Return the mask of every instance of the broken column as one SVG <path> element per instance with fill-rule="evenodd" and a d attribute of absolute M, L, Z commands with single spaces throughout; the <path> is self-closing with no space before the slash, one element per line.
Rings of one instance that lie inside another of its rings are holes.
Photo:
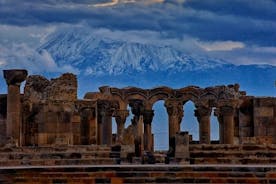
<path fill-rule="evenodd" d="M 99 100 L 98 103 L 98 112 L 99 116 L 98 123 L 98 132 L 99 134 L 98 139 L 99 139 L 98 143 L 100 144 L 107 145 L 111 145 L 112 143 L 112 116 L 113 112 L 111 108 L 111 102 L 110 102 L 106 100 Z"/>
<path fill-rule="evenodd" d="M 180 100 L 173 99 L 169 99 L 165 101 L 165 106 L 167 110 L 169 122 L 169 146 L 171 154 L 170 156 L 174 156 L 175 146 L 175 138 L 176 134 L 180 132 L 180 124 L 182 120 L 184 114 L 183 111 L 183 102 Z"/>
<path fill-rule="evenodd" d="M 152 110 L 144 110 L 143 114 L 144 126 L 144 150 L 147 151 L 153 151 L 152 148 L 153 147 L 152 142 L 153 144 L 152 135 L 152 131 L 151 126 L 154 114 L 154 111 Z"/>
<path fill-rule="evenodd" d="M 131 106 L 131 111 L 133 115 L 134 115 L 132 120 L 133 132 L 135 148 L 135 156 L 139 157 L 141 155 L 142 149 L 142 143 L 143 145 L 142 138 L 142 132 L 140 129 L 140 124 L 141 120 L 140 118 L 142 114 L 144 108 L 143 101 L 139 100 L 131 100 L 129 103 L 130 108 Z"/>
<path fill-rule="evenodd" d="M 118 143 L 122 143 L 124 127 L 125 125 L 126 119 L 129 115 L 129 111 L 127 110 L 116 110 L 114 114 L 117 126 L 117 130 L 116 141 Z"/>
<path fill-rule="evenodd" d="M 199 143 L 202 144 L 210 144 L 210 122 L 211 108 L 203 107 L 197 107 L 197 109 L 195 111 L 195 116 L 197 117 L 199 124 Z"/>
<path fill-rule="evenodd" d="M 6 136 L 14 140 L 16 144 L 21 145 L 21 122 L 21 118 L 20 116 L 21 110 L 20 91 L 20 87 L 21 83 L 25 80 L 28 74 L 27 70 L 4 70 L 3 73 L 4 73 L 4 77 L 8 86 L 7 107 L 7 119 L 6 124 L 7 122 Z"/>

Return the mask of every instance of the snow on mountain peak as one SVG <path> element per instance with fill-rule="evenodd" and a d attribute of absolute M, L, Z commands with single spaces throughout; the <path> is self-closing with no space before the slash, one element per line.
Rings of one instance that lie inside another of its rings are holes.
<path fill-rule="evenodd" d="M 159 46 L 134 42 L 130 42 L 97 37 L 87 30 L 80 30 L 74 29 L 69 31 L 59 32 L 50 35 L 47 42 L 41 46 L 38 50 L 46 49 L 60 66 L 69 64 L 79 69 L 81 73 L 97 75 L 109 74 L 113 75 L 117 75 L 125 73 L 131 73 L 135 71 L 141 72 L 150 71 L 175 71 L 177 72 L 187 70 L 191 71 L 196 70 L 204 70 L 217 67 L 228 64 L 228 63 L 215 59 L 208 59 L 201 57 L 188 55 L 170 46 Z"/>

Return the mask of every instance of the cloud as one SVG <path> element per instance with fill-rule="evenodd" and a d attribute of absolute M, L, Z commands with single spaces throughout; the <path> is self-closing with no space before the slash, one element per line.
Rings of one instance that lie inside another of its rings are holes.
<path fill-rule="evenodd" d="M 49 53 L 45 50 L 38 52 L 34 49 L 23 43 L 19 44 L 11 44 L 10 46 L 0 45 L 0 59 L 1 63 L 0 68 L 3 69 L 16 69 L 21 68 L 28 69 L 31 73 L 52 72 L 70 72 L 78 74 L 79 72 L 78 70 L 69 65 L 59 66 L 58 66 Z"/>
<path fill-rule="evenodd" d="M 17 0 L 12 0 L 8 1 L 0 0 L 0 44 L 8 46 L 15 43 L 19 44 L 23 43 L 34 50 L 38 46 L 45 42 L 48 35 L 57 30 L 63 29 L 64 26 L 73 27 L 80 25 L 89 29 L 93 30 L 93 35 L 148 44 L 153 44 L 162 46 L 169 45 L 179 50 L 192 54 L 199 54 L 229 60 L 234 64 L 245 63 L 245 59 L 237 59 L 240 58 L 252 58 L 252 62 L 257 63 L 265 63 L 269 62 L 274 63 L 274 54 L 268 50 L 276 47 L 276 5 L 275 1 L 269 0 L 265 1 L 251 0 L 234 0 L 230 3 L 218 0 L 203 1 L 199 0 L 177 0 L 173 1 L 155 0 L 79 0 L 71 0 L 67 1 L 63 0 L 56 1 L 50 0 L 25 0 L 24 2 Z M 259 56 L 264 56 L 267 60 L 262 61 Z M 105 5 L 96 7 L 92 5 Z M 107 6 L 109 2 L 113 6 Z"/>
<path fill-rule="evenodd" d="M 274 2 L 269 0 L 265 1 L 255 1 L 245 0 L 243 1 L 235 0 L 230 4 L 224 1 L 211 0 L 209 1 L 197 1 L 181 0 L 175 1 L 153 0 L 119 0 L 91 1 L 85 0 L 77 1 L 73 0 L 69 1 L 61 0 L 57 2 L 49 0 L 41 1 L 36 1 L 28 0 L 23 3 L 19 0 L 3 1 L 0 7 L 0 23 L 5 24 L 22 26 L 33 25 L 44 25 L 63 24 L 77 24 L 81 22 L 87 22 L 87 25 L 93 27 L 104 27 L 108 29 L 119 30 L 123 31 L 128 30 L 148 30 L 166 33 L 169 37 L 182 38 L 184 34 L 205 41 L 225 41 L 229 40 L 242 42 L 246 44 L 272 45 L 276 44 L 273 40 L 276 40 L 276 22 L 276 7 Z M 118 6 L 107 7 L 109 4 Z M 92 6 L 97 5 L 98 7 Z"/>
<path fill-rule="evenodd" d="M 112 1 L 101 3 L 94 4 L 91 6 L 98 7 L 103 7 L 114 6 L 119 4 L 134 3 L 142 3 L 146 5 L 148 5 L 156 3 L 163 3 L 166 1 L 164 0 L 110 0 Z"/>
<path fill-rule="evenodd" d="M 244 48 L 245 46 L 245 44 L 241 42 L 233 41 L 217 41 L 213 42 L 198 42 L 199 46 L 205 50 L 208 51 L 230 51 L 236 49 Z"/>

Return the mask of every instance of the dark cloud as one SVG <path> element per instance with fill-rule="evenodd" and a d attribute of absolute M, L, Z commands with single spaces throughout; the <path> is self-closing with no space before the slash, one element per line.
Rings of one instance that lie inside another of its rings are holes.
<path fill-rule="evenodd" d="M 266 20 L 270 20 L 274 21 L 276 17 L 276 2 L 271 0 L 259 1 L 261 0 L 222 0 L 224 1 L 218 0 L 210 0 L 206 1 L 198 0 L 187 0 L 183 6 L 186 7 L 190 7 L 196 10 L 203 10 L 213 12 L 218 14 L 219 15 L 232 15 L 245 17 L 250 18 Z"/>
<path fill-rule="evenodd" d="M 269 0 L 264 1 L 254 0 L 228 0 L 224 1 L 218 0 L 210 0 L 206 1 L 198 0 L 188 0 L 181 4 L 176 2 L 181 1 L 165 1 L 165 3 L 159 3 L 147 5 L 130 3 L 126 4 L 120 4 L 110 7 L 93 7 L 92 5 L 96 3 L 109 2 L 105 0 L 100 1 L 96 0 L 92 1 L 88 0 L 73 0 L 69 1 L 61 0 L 26 0 L 23 2 L 20 0 L 12 0 L 8 1 L 0 0 L 0 22 L 4 24 L 24 26 L 35 25 L 56 24 L 60 23 L 77 24 L 81 22 L 85 22 L 92 27 L 107 28 L 111 30 L 149 30 L 163 33 L 167 37 L 181 38 L 186 35 L 207 41 L 212 41 L 229 40 L 245 42 L 247 44 L 255 44 L 263 46 L 276 46 L 276 32 L 276 5 L 275 1 Z"/>

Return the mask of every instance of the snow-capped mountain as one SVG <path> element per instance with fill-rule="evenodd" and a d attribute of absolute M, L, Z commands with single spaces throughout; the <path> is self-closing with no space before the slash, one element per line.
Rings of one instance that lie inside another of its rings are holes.
<path fill-rule="evenodd" d="M 83 30 L 74 29 L 66 32 L 58 32 L 51 35 L 46 43 L 37 50 L 41 52 L 45 49 L 49 52 L 57 63 L 62 66 L 68 64 L 78 68 L 82 73 L 96 75 L 106 74 L 117 75 L 135 72 L 139 72 L 154 71 L 152 72 L 165 71 L 174 72 L 203 70 L 230 65 L 230 64 L 218 59 L 208 59 L 201 57 L 188 55 L 169 46 L 159 46 L 134 42 L 130 42 L 118 40 L 113 40 L 109 38 L 99 38 L 87 31 Z"/>
<path fill-rule="evenodd" d="M 47 52 L 59 67 L 67 65 L 79 71 L 78 77 L 79 81 L 80 96 L 83 96 L 86 91 L 97 90 L 98 86 L 106 85 L 119 87 L 134 86 L 145 88 L 151 88 L 155 86 L 169 86 L 173 88 L 180 88 L 189 85 L 197 85 L 202 87 L 209 86 L 227 84 L 239 83 L 244 91 L 245 89 L 250 94 L 273 95 L 274 81 L 276 78 L 276 67 L 267 65 L 245 65 L 237 66 L 224 61 L 223 60 L 187 54 L 170 46 L 141 43 L 99 36 L 95 35 L 88 30 L 76 29 L 66 30 L 56 32 L 49 36 L 46 42 L 36 49 L 38 53 L 42 53 Z"/>

